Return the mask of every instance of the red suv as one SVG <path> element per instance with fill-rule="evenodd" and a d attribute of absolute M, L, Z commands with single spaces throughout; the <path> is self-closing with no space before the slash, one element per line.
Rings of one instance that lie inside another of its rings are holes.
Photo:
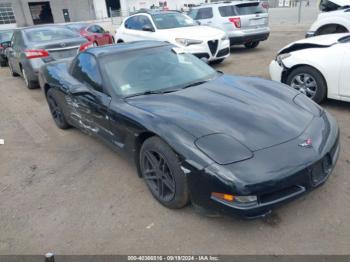
<path fill-rule="evenodd" d="M 95 24 L 83 23 L 73 23 L 71 24 L 66 24 L 65 26 L 70 29 L 77 32 L 91 42 L 96 46 L 104 45 L 109 44 L 113 44 L 114 42 L 114 38 L 109 32 L 104 30 L 101 26 Z"/>

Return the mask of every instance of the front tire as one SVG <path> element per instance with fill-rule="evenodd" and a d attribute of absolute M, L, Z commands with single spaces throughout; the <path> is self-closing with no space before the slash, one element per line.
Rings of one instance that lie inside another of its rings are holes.
<path fill-rule="evenodd" d="M 186 206 L 189 200 L 189 195 L 186 176 L 180 168 L 179 159 L 172 149 L 163 141 L 157 137 L 151 137 L 144 142 L 140 151 L 140 167 L 141 173 L 149 189 L 154 197 L 163 205 L 172 209 L 178 209 Z"/>
<path fill-rule="evenodd" d="M 67 122 L 62 109 L 58 103 L 56 97 L 55 99 L 54 89 L 50 88 L 47 92 L 46 96 L 50 111 L 53 118 L 57 127 L 61 129 L 67 129 L 71 127 L 68 122 Z"/>
<path fill-rule="evenodd" d="M 243 45 L 248 49 L 252 49 L 256 48 L 259 44 L 261 42 L 257 41 L 254 41 L 250 42 Z"/>
<path fill-rule="evenodd" d="M 319 71 L 314 68 L 307 66 L 301 66 L 293 70 L 287 77 L 286 84 L 299 91 L 303 93 L 313 100 L 317 103 L 321 103 L 325 99 L 327 91 L 327 85 L 325 80 L 323 76 Z"/>

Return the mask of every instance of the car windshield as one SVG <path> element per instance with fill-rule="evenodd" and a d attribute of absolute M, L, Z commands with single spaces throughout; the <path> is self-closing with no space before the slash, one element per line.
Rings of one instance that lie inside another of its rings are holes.
<path fill-rule="evenodd" d="M 169 92 L 178 90 L 204 81 L 208 81 L 216 77 L 218 73 L 205 63 L 193 55 L 185 53 L 179 53 L 167 47 L 165 48 L 152 48 L 145 50 L 134 51 L 121 54 L 107 56 L 100 62 L 116 94 L 124 97 L 147 92 Z"/>
<path fill-rule="evenodd" d="M 247 3 L 235 5 L 231 5 L 223 6 L 219 7 L 219 11 L 222 17 L 226 17 L 242 15 L 246 15 L 255 14 L 264 13 L 267 11 L 257 2 L 253 2 L 255 3 Z"/>
<path fill-rule="evenodd" d="M 88 26 L 88 24 L 84 24 L 81 23 L 77 24 L 70 24 L 66 25 L 66 27 L 74 31 L 78 31 L 77 32 L 81 30 L 83 28 Z"/>
<path fill-rule="evenodd" d="M 198 25 L 193 19 L 186 15 L 179 13 L 159 13 L 161 14 L 156 14 L 152 15 L 153 19 L 154 22 L 158 30 L 159 29 L 165 29 L 176 28 L 194 26 Z"/>
<path fill-rule="evenodd" d="M 71 30 L 63 27 L 52 27 L 48 28 L 48 27 L 43 28 L 37 27 L 39 28 L 35 28 L 27 29 L 25 30 L 26 36 L 27 36 L 29 41 L 34 42 L 43 42 L 50 41 L 67 39 L 72 38 L 80 36 L 79 35 Z"/>
<path fill-rule="evenodd" d="M 3 31 L 5 32 L 0 32 L 0 42 L 7 42 L 11 40 L 13 33 L 13 31 Z"/>

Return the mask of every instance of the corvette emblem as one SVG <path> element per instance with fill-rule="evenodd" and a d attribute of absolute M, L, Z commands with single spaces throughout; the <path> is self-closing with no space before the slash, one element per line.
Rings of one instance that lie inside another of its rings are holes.
<path fill-rule="evenodd" d="M 313 143 L 312 144 L 312 140 L 313 139 L 309 138 L 308 139 L 303 142 L 304 143 L 299 144 L 300 147 L 309 148 L 311 148 Z"/>

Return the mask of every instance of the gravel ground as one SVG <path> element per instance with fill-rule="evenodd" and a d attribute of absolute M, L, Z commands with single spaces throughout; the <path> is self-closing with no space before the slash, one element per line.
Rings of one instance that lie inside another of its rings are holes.
<path fill-rule="evenodd" d="M 0 254 L 41 254 L 50 251 L 60 254 L 194 254 L 202 253 L 217 254 L 349 254 L 350 234 L 350 175 L 350 103 L 328 101 L 323 104 L 338 120 L 341 130 L 342 149 L 338 163 L 333 174 L 325 185 L 304 197 L 278 209 L 267 219 L 248 221 L 228 217 L 210 218 L 200 215 L 190 206 L 182 210 L 175 211 L 164 208 L 153 199 L 142 179 L 138 178 L 134 167 L 102 143 L 74 129 L 63 131 L 56 128 L 50 116 L 46 102 L 40 90 L 27 90 L 21 78 L 12 78 L 7 68 L 0 68 L 0 138 L 5 139 L 5 144 L 0 146 Z M 232 49 L 232 56 L 217 68 L 227 73 L 263 77 L 268 78 L 268 64 L 278 50 L 288 43 L 304 36 L 306 28 L 284 27 L 279 26 L 274 29 L 269 40 L 263 43 L 255 50 L 246 50 L 240 47 Z"/>

